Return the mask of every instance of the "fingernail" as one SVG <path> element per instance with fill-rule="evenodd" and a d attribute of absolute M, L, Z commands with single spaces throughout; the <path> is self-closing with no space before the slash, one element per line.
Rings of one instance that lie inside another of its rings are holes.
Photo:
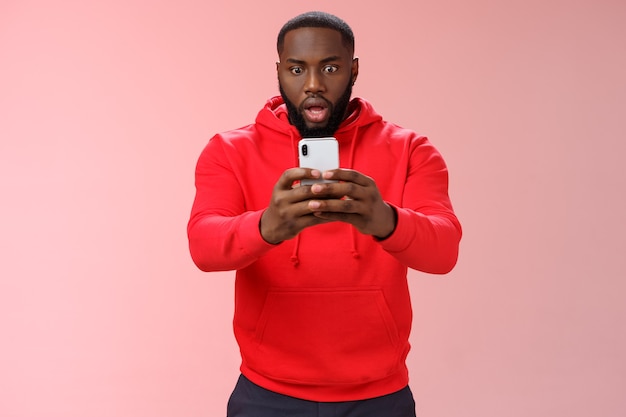
<path fill-rule="evenodd" d="M 320 207 L 321 203 L 318 201 L 310 201 L 309 204 L 309 208 L 312 209 L 316 209 Z"/>

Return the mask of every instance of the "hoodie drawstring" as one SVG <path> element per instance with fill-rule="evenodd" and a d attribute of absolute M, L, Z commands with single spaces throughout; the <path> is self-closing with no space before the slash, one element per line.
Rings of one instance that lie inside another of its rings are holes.
<path fill-rule="evenodd" d="M 353 170 L 354 166 L 354 161 L 358 130 L 358 126 L 354 129 L 354 133 L 351 142 L 349 155 L 348 160 L 348 167 Z M 351 246 L 350 250 L 352 255 L 354 259 L 359 259 L 360 255 L 357 249 L 356 241 L 357 239 L 356 228 L 352 226 L 350 227 L 351 233 Z"/>
<path fill-rule="evenodd" d="M 290 260 L 295 268 L 299 265 L 299 254 L 300 238 L 300 234 L 295 236 L 294 248 L 292 254 L 290 257 Z M 299 166 L 298 153 L 298 147 L 297 142 L 298 138 L 294 134 L 293 130 L 289 130 L 290 138 L 292 142 L 295 146 L 296 151 L 294 157 L 295 155 L 295 162 L 294 166 Z"/>

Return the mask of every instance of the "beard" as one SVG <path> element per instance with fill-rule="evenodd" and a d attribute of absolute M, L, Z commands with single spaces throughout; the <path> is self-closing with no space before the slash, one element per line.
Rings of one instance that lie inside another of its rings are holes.
<path fill-rule="evenodd" d="M 349 82 L 344 92 L 337 102 L 333 104 L 325 99 L 324 97 L 318 96 L 317 97 L 327 101 L 330 112 L 330 116 L 326 125 L 322 127 L 309 128 L 306 124 L 306 122 L 302 113 L 303 109 L 297 106 L 287 98 L 287 97 L 279 81 L 279 90 L 288 111 L 288 115 L 290 123 L 295 126 L 303 138 L 313 138 L 333 136 L 345 118 L 347 109 L 352 95 L 352 82 Z"/>

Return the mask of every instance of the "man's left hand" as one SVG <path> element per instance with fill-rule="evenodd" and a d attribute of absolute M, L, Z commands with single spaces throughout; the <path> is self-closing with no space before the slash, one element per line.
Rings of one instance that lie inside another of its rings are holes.
<path fill-rule="evenodd" d="M 335 169 L 323 173 L 323 178 L 338 181 L 336 182 L 315 184 L 310 188 L 314 196 L 319 196 L 319 199 L 313 199 L 308 202 L 308 206 L 315 216 L 325 219 L 345 222 L 354 225 L 361 233 L 371 235 L 380 239 L 387 238 L 396 228 L 396 216 L 392 207 L 384 201 L 374 180 L 354 170 L 342 169 Z"/>

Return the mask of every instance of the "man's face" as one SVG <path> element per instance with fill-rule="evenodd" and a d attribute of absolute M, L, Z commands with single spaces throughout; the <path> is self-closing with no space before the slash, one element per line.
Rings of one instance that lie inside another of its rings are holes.
<path fill-rule="evenodd" d="M 301 28 L 287 32 L 277 68 L 280 91 L 287 106 L 291 123 L 296 126 L 303 137 L 332 136 L 345 117 L 352 89 L 352 85 L 358 74 L 358 60 L 353 58 L 353 51 L 343 44 L 341 34 L 337 31 L 325 28 Z"/>

